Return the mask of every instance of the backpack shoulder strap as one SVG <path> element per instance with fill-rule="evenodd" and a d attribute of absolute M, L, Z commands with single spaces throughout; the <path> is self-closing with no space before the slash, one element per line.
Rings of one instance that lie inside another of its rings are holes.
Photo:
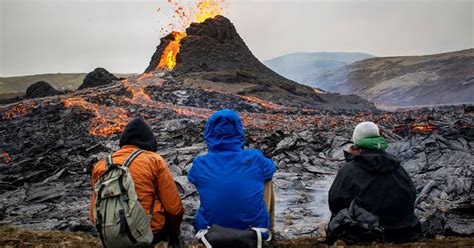
<path fill-rule="evenodd" d="M 105 160 L 106 163 L 105 168 L 106 166 L 106 171 L 108 171 L 111 165 L 113 165 L 112 155 L 108 155 Z"/>
<path fill-rule="evenodd" d="M 123 167 L 127 167 L 128 168 L 133 161 L 142 153 L 144 152 L 144 150 L 138 149 L 134 151 L 133 151 L 128 157 L 122 165 Z"/>

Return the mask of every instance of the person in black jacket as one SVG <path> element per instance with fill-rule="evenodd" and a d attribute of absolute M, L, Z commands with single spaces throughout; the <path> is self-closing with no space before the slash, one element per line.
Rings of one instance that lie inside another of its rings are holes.
<path fill-rule="evenodd" d="M 357 205 L 377 216 L 380 224 L 384 229 L 385 241 L 395 243 L 412 242 L 420 239 L 421 228 L 418 220 L 414 213 L 416 194 L 416 190 L 410 177 L 397 158 L 384 151 L 388 147 L 384 138 L 380 136 L 378 126 L 371 122 L 362 122 L 355 128 L 352 139 L 354 144 L 346 155 L 346 163 L 339 171 L 330 189 L 328 199 L 333 218 L 340 211 L 348 207 L 355 198 Z"/>

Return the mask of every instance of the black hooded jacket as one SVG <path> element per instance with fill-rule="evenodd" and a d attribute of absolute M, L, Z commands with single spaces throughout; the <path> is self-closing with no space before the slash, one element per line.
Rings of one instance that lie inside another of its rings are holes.
<path fill-rule="evenodd" d="M 380 224 L 386 229 L 386 240 L 392 242 L 403 242 L 413 240 L 414 234 L 418 232 L 419 224 L 418 220 L 414 214 L 416 194 L 416 190 L 410 177 L 395 157 L 381 150 L 367 150 L 346 156 L 347 163 L 340 169 L 329 191 L 329 206 L 333 216 L 343 209 L 349 207 L 351 201 L 355 198 L 358 205 L 378 216 Z M 389 235 L 394 232 L 399 235 Z M 400 237 L 390 237 L 392 236 L 402 236 Z"/>
<path fill-rule="evenodd" d="M 156 152 L 158 149 L 156 138 L 153 133 L 149 125 L 141 119 L 137 118 L 128 123 L 124 131 L 121 136 L 119 146 L 122 147 L 126 145 L 134 145 L 142 149 L 147 151 Z"/>

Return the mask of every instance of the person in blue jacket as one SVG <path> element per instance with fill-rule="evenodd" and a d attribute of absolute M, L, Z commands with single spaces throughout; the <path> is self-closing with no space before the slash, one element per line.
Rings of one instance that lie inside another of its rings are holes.
<path fill-rule="evenodd" d="M 199 193 L 201 204 L 198 210 L 194 225 L 196 232 L 216 224 L 225 227 L 245 230 L 250 227 L 270 228 L 270 219 L 264 199 L 264 183 L 272 178 L 276 168 L 273 161 L 265 157 L 260 150 L 252 149 L 244 149 L 244 132 L 240 118 L 236 112 L 229 110 L 223 110 L 215 113 L 210 117 L 206 125 L 204 137 L 208 147 L 208 153 L 195 159 L 188 175 L 189 181 L 195 185 Z"/>

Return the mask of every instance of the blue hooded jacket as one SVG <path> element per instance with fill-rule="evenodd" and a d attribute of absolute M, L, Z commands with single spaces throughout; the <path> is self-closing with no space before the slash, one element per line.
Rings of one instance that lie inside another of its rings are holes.
<path fill-rule="evenodd" d="M 275 171 L 275 166 L 272 160 L 266 158 L 261 151 L 254 149 L 244 150 L 244 131 L 238 114 L 230 110 L 222 110 L 212 115 L 207 123 L 204 137 L 208 147 L 208 153 L 195 159 L 188 175 L 189 181 L 195 185 L 199 193 L 201 203 L 195 221 L 195 231 L 203 229 L 214 224 L 232 228 L 243 229 L 254 227 L 270 228 L 270 221 L 263 198 L 264 192 L 264 182 L 271 179 Z"/>

